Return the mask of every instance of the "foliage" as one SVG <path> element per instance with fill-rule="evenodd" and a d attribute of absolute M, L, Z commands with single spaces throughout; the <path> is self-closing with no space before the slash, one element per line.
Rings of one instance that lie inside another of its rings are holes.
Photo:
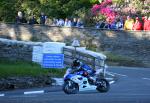
<path fill-rule="evenodd" d="M 15 15 L 14 15 L 16 10 L 15 6 L 14 6 L 16 2 L 16 0 L 1 0 L 0 5 L 0 21 L 6 21 L 11 22 L 9 21 L 14 21 Z"/>
<path fill-rule="evenodd" d="M 104 0 L 91 0 L 89 1 L 93 4 L 100 3 Z"/>
<path fill-rule="evenodd" d="M 100 14 L 105 16 L 106 17 L 108 22 L 113 22 L 115 18 L 116 14 L 117 15 L 111 7 L 108 6 L 112 4 L 112 0 L 106 0 L 104 1 L 103 2 L 99 4 L 95 4 L 92 8 L 91 11 L 92 9 L 93 14 L 97 16 L 98 15 Z"/>
<path fill-rule="evenodd" d="M 35 15 L 36 19 L 39 20 L 40 13 L 43 12 L 50 18 L 64 18 L 68 17 L 71 18 L 76 17 L 80 17 L 90 23 L 94 15 L 90 14 L 92 6 L 93 5 L 103 5 L 103 10 L 102 10 L 99 12 L 106 11 L 111 11 L 112 9 L 107 7 L 107 5 L 106 4 L 112 0 L 6 0 L 1 0 L 0 3 L 0 21 L 3 22 L 14 22 L 17 15 L 18 11 L 22 11 L 27 20 L 30 16 Z M 121 13 L 124 13 L 124 10 L 127 15 L 128 15 L 130 10 L 135 14 L 139 13 L 143 15 L 150 15 L 149 11 L 150 7 L 150 3 L 149 0 L 145 0 L 145 2 L 143 5 L 143 0 L 129 0 L 129 3 L 125 3 L 125 0 L 113 0 L 112 1 L 113 6 L 114 5 L 117 5 L 116 9 L 118 9 L 119 8 Z M 97 18 L 105 18 L 102 16 L 103 14 L 107 19 L 108 15 L 109 14 L 113 14 L 109 12 L 107 14 L 101 13 L 102 15 L 98 15 L 99 16 L 101 16 Z"/>
<path fill-rule="evenodd" d="M 0 5 L 0 21 L 7 22 L 14 22 L 16 16 L 18 11 L 22 11 L 24 15 L 27 19 L 32 15 L 36 15 L 34 16 L 38 19 L 41 12 L 43 12 L 50 18 L 63 18 L 75 16 L 80 16 L 76 14 L 76 12 L 84 9 L 86 12 L 91 6 L 93 4 L 89 2 L 91 1 L 83 0 L 1 0 Z"/>
<path fill-rule="evenodd" d="M 112 0 L 113 3 L 122 4 L 126 1 L 124 0 Z"/>
<path fill-rule="evenodd" d="M 115 17 L 119 17 L 119 15 L 123 16 L 124 15 L 130 15 L 134 17 L 135 16 L 145 16 L 145 15 L 149 16 L 150 14 L 149 9 L 150 11 L 150 2 L 147 0 L 131 0 L 133 1 L 129 0 L 128 2 L 124 0 L 102 0 L 102 2 L 98 3 L 95 3 L 96 1 L 98 0 L 91 0 L 91 1 L 96 4 L 94 4 L 92 8 L 91 7 L 92 12 L 95 17 L 95 18 L 99 18 L 99 15 L 101 19 L 103 14 L 106 18 L 107 23 L 108 22 L 112 22 L 117 18 Z"/>

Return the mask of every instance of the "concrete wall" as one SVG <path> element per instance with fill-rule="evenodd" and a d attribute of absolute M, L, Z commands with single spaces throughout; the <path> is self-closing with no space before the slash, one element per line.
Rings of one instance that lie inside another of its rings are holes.
<path fill-rule="evenodd" d="M 0 26 L 0 37 L 16 40 L 31 41 L 31 40 L 34 41 L 44 42 L 49 41 L 61 41 L 67 43 L 69 46 L 75 37 L 79 39 L 81 44 L 81 46 L 86 46 L 92 48 L 98 48 L 95 50 L 99 51 L 101 50 L 104 51 L 108 51 L 117 54 L 122 55 L 136 59 L 146 64 L 150 64 L 150 31 L 123 31 L 107 30 L 103 30 L 91 28 L 83 28 L 85 29 L 80 28 L 76 28 L 58 27 L 45 26 L 35 25 L 34 26 L 28 25 L 23 25 L 5 24 L 1 23 Z"/>

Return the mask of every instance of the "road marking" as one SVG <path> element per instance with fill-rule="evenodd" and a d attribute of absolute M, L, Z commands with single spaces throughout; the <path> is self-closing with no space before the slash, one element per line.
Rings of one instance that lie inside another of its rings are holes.
<path fill-rule="evenodd" d="M 141 79 L 150 80 L 150 78 L 143 78 Z"/>
<path fill-rule="evenodd" d="M 40 90 L 42 91 L 34 91 L 24 92 L 24 94 L 39 94 L 44 93 L 44 90 Z"/>
<path fill-rule="evenodd" d="M 118 75 L 122 76 L 127 77 L 127 75 L 117 73 L 111 72 L 108 73 Z"/>
<path fill-rule="evenodd" d="M 107 72 L 105 73 L 112 76 L 116 76 L 115 75 L 110 73 L 111 72 Z"/>
<path fill-rule="evenodd" d="M 115 79 L 113 78 L 105 78 L 106 80 L 110 80 L 111 81 Z"/>
<path fill-rule="evenodd" d="M 5 96 L 5 94 L 0 94 L 0 97 Z"/>
<path fill-rule="evenodd" d="M 116 81 L 111 81 L 108 83 L 112 84 Z"/>

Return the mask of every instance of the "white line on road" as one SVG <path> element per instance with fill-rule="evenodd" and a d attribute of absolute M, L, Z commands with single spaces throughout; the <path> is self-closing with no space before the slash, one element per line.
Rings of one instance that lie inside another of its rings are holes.
<path fill-rule="evenodd" d="M 116 81 L 111 81 L 108 83 L 112 84 Z"/>
<path fill-rule="evenodd" d="M 111 72 L 107 72 L 105 73 L 112 76 L 116 76 L 115 75 L 110 73 Z"/>
<path fill-rule="evenodd" d="M 141 79 L 150 80 L 150 78 L 143 78 Z"/>
<path fill-rule="evenodd" d="M 127 75 L 117 73 L 111 72 L 109 72 L 109 73 L 122 76 L 127 77 Z"/>
<path fill-rule="evenodd" d="M 34 91 L 24 92 L 24 94 L 39 94 L 44 93 L 44 90 L 40 90 L 42 91 Z"/>
<path fill-rule="evenodd" d="M 110 80 L 111 81 L 115 79 L 113 78 L 105 78 L 106 80 Z"/>
<path fill-rule="evenodd" d="M 0 94 L 0 97 L 5 96 L 5 94 Z"/>

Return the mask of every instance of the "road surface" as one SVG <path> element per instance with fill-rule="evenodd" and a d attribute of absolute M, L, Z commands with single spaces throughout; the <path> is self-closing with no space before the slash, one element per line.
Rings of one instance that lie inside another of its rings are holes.
<path fill-rule="evenodd" d="M 100 93 L 96 91 L 88 91 L 80 92 L 77 94 L 68 95 L 63 92 L 60 87 L 55 87 L 50 89 L 48 86 L 47 91 L 48 92 L 44 92 L 32 94 L 20 94 L 18 93 L 24 90 L 18 90 L 5 92 L 1 92 L 0 95 L 0 103 L 150 103 L 150 68 L 136 68 L 118 67 L 111 67 L 108 69 L 109 73 L 114 74 L 118 77 L 118 79 L 115 83 L 111 84 L 111 88 L 110 88 L 109 92 L 105 93 Z M 32 89 L 35 90 L 40 90 L 39 88 L 37 89 Z M 7 95 L 2 95 L 5 93 Z"/>

